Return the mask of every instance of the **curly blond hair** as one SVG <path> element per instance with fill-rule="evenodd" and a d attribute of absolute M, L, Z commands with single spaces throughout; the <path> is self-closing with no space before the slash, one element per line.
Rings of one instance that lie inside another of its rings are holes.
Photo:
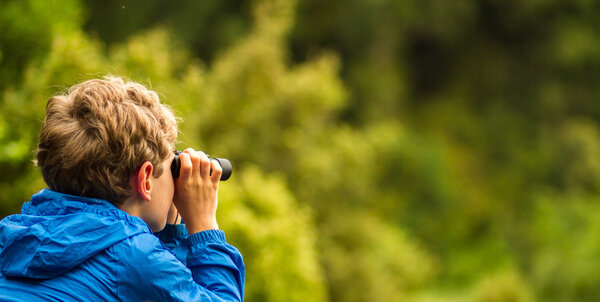
<path fill-rule="evenodd" d="M 146 161 L 150 161 L 154 167 L 153 177 L 159 177 L 163 172 L 162 163 L 174 149 L 177 133 L 177 121 L 170 108 L 160 102 L 157 94 L 138 83 L 126 82 L 117 77 L 106 77 L 105 80 L 96 79 L 83 82 L 70 88 L 66 94 L 60 94 L 49 99 L 46 108 L 46 113 L 39 137 L 36 164 L 40 167 L 44 179 L 50 189 L 62 193 L 104 199 L 119 207 L 131 195 L 130 176 Z"/>

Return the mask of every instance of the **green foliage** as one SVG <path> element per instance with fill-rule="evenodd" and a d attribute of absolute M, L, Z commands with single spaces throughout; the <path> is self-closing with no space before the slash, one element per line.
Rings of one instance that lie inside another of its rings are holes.
<path fill-rule="evenodd" d="M 265 176 L 256 168 L 249 168 L 238 172 L 231 182 L 221 184 L 221 191 L 219 215 L 220 227 L 227 231 L 228 240 L 242 251 L 246 264 L 247 281 L 246 286 L 246 301 L 326 301 L 323 274 L 315 251 L 316 231 L 308 208 L 299 206 L 282 179 L 274 176 Z M 262 275 L 265 278 L 255 278 Z"/>
<path fill-rule="evenodd" d="M 343 301 L 386 301 L 407 299 L 409 295 L 431 280 L 437 269 L 435 260 L 426 250 L 414 244 L 406 234 L 368 214 L 351 214 L 340 212 L 337 216 L 329 217 L 328 222 L 320 225 L 320 231 L 325 239 L 323 245 L 324 266 L 331 284 L 330 290 L 333 298 Z"/>
<path fill-rule="evenodd" d="M 18 1 L 2 0 L 0 4 L 2 8 L 0 15 L 0 90 L 10 85 L 16 85 L 20 83 L 22 72 L 30 61 L 43 58 L 48 51 L 54 35 L 59 31 L 66 32 L 78 29 L 81 23 L 80 16 L 81 7 L 77 1 Z"/>
<path fill-rule="evenodd" d="M 528 302 L 533 301 L 531 291 L 528 287 L 527 282 L 522 277 L 513 271 L 506 271 L 483 277 L 482 279 L 476 287 L 473 301 L 478 302 Z"/>
<path fill-rule="evenodd" d="M 597 273 L 600 268 L 600 260 L 597 256 L 600 251 L 600 243 L 597 238 L 600 234 L 600 206 L 597 202 L 597 197 L 586 194 L 562 194 L 551 191 L 538 193 L 535 198 L 536 204 L 533 220 L 532 235 L 536 244 L 531 254 L 531 274 L 532 284 L 537 287 L 540 292 L 544 293 L 542 300 L 551 299 L 558 301 L 592 301 L 600 299 L 600 295 L 597 290 L 597 285 L 600 281 Z"/>

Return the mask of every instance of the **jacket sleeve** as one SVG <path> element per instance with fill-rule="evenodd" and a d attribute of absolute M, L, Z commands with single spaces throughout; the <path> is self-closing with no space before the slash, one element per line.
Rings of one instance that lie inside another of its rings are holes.
<path fill-rule="evenodd" d="M 117 257 L 117 296 L 122 300 L 179 301 L 244 301 L 244 286 L 245 270 L 241 254 L 236 248 L 226 243 L 224 232 L 217 230 L 210 230 L 191 235 L 187 239 L 188 250 L 187 257 L 187 267 L 182 264 L 154 235 L 146 233 L 128 238 L 116 246 L 114 251 Z"/>

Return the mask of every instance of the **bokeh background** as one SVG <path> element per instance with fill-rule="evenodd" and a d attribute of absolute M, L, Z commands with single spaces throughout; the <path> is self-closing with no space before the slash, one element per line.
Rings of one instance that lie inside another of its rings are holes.
<path fill-rule="evenodd" d="M 218 219 L 229 240 L 243 252 L 247 268 L 246 301 L 464 301 L 475 302 L 568 301 L 600 301 L 600 39 L 600 2 L 591 0 L 417 0 L 221 0 L 122 0 L 98 1 L 0 0 L 0 217 L 19 212 L 22 202 L 46 185 L 32 161 L 47 98 L 80 81 L 109 74 L 122 76 L 149 86 L 182 117 L 179 148 L 191 146 L 234 161 L 233 179 L 221 185 Z"/>

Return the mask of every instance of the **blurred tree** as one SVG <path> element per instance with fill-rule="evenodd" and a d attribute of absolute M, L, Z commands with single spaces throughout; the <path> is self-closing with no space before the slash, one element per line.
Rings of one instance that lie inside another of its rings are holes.
<path fill-rule="evenodd" d="M 252 23 L 250 2 L 237 0 L 217 1 L 204 1 L 186 0 L 182 1 L 136 0 L 119 0 L 97 1 L 85 0 L 83 2 L 87 17 L 84 26 L 85 30 L 110 45 L 126 42 L 131 36 L 147 30 L 159 25 L 172 29 L 171 32 L 177 39 L 186 43 L 195 56 L 209 62 L 213 59 L 218 52 L 234 44 L 236 40 L 247 34 Z"/>
<path fill-rule="evenodd" d="M 535 197 L 536 203 L 531 233 L 534 246 L 530 252 L 531 282 L 537 289 L 540 294 L 540 300 L 565 301 L 594 301 L 600 298 L 600 294 L 597 289 L 597 285 L 600 281 L 597 273 L 600 269 L 600 260 L 598 256 L 600 245 L 598 238 L 600 231 L 600 206 L 595 195 L 572 193 L 563 194 L 551 190 L 537 193 Z"/>
<path fill-rule="evenodd" d="M 534 300 L 526 281 L 517 273 L 513 271 L 507 271 L 488 275 L 490 276 L 483 277 L 479 284 L 476 286 L 473 301 L 478 302 L 529 302 Z"/>
<path fill-rule="evenodd" d="M 279 177 L 263 175 L 256 167 L 251 167 L 237 172 L 232 181 L 221 185 L 222 194 L 220 200 L 219 219 L 221 227 L 227 231 L 227 236 L 244 254 L 247 275 L 246 294 L 246 301 L 325 301 L 327 295 L 324 284 L 324 276 L 315 250 L 316 230 L 311 219 L 310 210 L 306 207 L 298 207 L 297 202 L 286 187 L 284 181 Z"/>

